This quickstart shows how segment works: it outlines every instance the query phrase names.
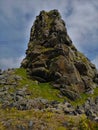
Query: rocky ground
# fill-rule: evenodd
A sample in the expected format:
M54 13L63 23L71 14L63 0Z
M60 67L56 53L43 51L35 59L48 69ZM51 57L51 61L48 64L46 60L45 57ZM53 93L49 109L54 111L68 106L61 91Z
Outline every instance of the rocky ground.
M20 85L21 80L22 81L24 77L19 74L17 74L15 69L8 69L10 70L0 72L0 106L1 116L0 120L2 125L1 126L2 130L5 129L13 129L11 128L18 130L28 130L26 129L35 130L40 129L44 130L44 129L48 130L50 128L51 130L55 128L57 129L56 126L56 122L59 129L59 130L62 129L61 130L65 128L70 129L72 126L76 128L79 129L78 126L76 127L77 124L80 125L81 120L83 120L82 118L86 119L85 120L89 119L90 120L94 123L98 122L98 96L94 97L88 97L86 101L82 104L72 105L72 102L68 100L64 99L62 102L55 100L49 100L42 97L41 96L36 98L32 97L33 91L30 91L28 85L29 87L29 84L25 84L22 88ZM53 121L54 118L58 118L54 121L55 124L54 127L51 121ZM78 122L77 122L74 124L76 118L78 118ZM23 119L22 115L26 116L26 118ZM19 125L15 123L19 121ZM58 123L60 120L62 122ZM48 120L49 119L48 123L46 120ZM40 118L38 117L40 114ZM62 120L64 117L64 121ZM38 84L38 82L35 83ZM68 119L65 118L67 117ZM38 129L37 127L38 124ZM61 124L61 129L60 127ZM71 121L72 119L72 123Z

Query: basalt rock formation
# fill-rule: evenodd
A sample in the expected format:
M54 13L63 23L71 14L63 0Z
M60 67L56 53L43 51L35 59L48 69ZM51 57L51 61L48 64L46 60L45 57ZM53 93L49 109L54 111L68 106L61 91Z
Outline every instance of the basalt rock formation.
M93 93L93 87L94 89L97 85L98 81L98 76L97 71L95 67L90 61L90 60L77 50L74 45L67 32L66 26L65 22L61 19L60 13L56 10L53 10L49 12L41 11L39 15L40 16L37 16L33 26L32 26L30 35L30 39L28 44L28 48L26 51L26 55L25 59L21 62L21 67L26 68L29 75L34 79L39 81L40 82L50 82L54 87L55 88L59 89L61 93L69 98L69 99L74 100L79 97L80 93L86 92L91 93Z

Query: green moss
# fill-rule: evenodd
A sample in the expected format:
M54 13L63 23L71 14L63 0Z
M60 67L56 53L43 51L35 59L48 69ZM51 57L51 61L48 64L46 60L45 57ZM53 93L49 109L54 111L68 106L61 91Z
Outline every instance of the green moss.
M22 78L27 78L27 76L26 69L22 68L18 68L16 69L15 70L15 74L20 75L18 76L22 76Z
M20 77L21 75L22 80L19 81L19 83L18 88L22 88L26 86L27 86L27 90L31 92L31 93L30 97L27 98L36 98L40 97L50 100L54 100L63 101L64 100L64 96L63 98L59 98L58 96L59 94L59 90L53 88L50 84L51 83L38 83L35 79L35 81L27 77L27 74L25 69L21 68L15 70L15 74L19 75Z
M65 127L61 126L56 129L58 130L67 130Z
M87 58L80 52L78 52L77 60L81 61L85 63L87 63Z
M26 130L27 129L28 129L29 122L32 121L34 122L33 126L34 128L32 129L36 130L37 128L41 129L41 128L44 124L44 122L47 126L47 130L50 128L50 129L57 130L70 130L74 128L74 130L97 130L98 128L98 124L95 122L88 120L85 115L73 116L69 116L62 113L62 114L55 113L47 111L33 110L33 109L31 110L21 111L14 108L10 109L0 109L0 130L17 129L18 126L24 126ZM64 121L66 123L68 123L68 126L63 126Z
M41 84L30 86L29 87L29 88L32 92L33 94L32 95L33 98L37 97L41 97L49 100L54 100L63 101L63 98L59 98L58 96L59 92L59 90L55 89L53 89L51 85L48 83L39 83ZM33 93L33 92L34 92L35 93Z
M86 101L89 96L90 98L90 95L88 94L83 93L79 96L81 97L74 101L71 101L71 104L75 106L79 105L83 105L82 104L86 102L84 101Z
M98 130L98 126L97 122L94 122L86 118L82 118L82 116L80 122L79 120L78 129L81 130Z
M35 98L40 97L50 100L64 101L63 100L67 98L65 97L61 97L63 98L58 97L59 93L59 90L55 89L48 83L39 83L36 81L32 80L29 78L28 77L25 69L21 68L15 70L15 74L16 74L22 77L22 81L21 79L19 82L18 88L24 88L22 87L27 86L28 91L30 91L32 93L30 97L28 98ZM92 97L96 98L94 97L98 96L98 87L94 89L94 94L87 94L83 93L79 96L82 98L79 98L75 101L70 101L72 105L76 106L78 105L82 105L86 101L88 97Z
M98 96L98 85L94 90L94 95L93 93L92 97L94 97L94 98Z
M82 98L78 98L77 100L74 101L71 101L71 104L75 106L80 105L82 105L84 102L85 104L85 102L89 97L96 98L98 95L98 87L97 87L94 89L94 93L92 94L88 94L84 93L80 94L80 97Z
M55 49L53 48L45 48L45 47L41 49L41 52L44 53L48 51L51 51Z

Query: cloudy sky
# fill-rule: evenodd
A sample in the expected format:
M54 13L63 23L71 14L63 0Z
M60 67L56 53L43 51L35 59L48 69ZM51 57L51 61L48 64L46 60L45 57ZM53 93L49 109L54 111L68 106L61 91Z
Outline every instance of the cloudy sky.
M25 50L27 49L27 45L29 40L30 29L35 19L36 15L38 15L41 10L45 10L48 11L52 9L57 9L59 10L61 14L63 19L65 20L69 36L70 36L74 44L78 49L80 51L84 53L97 67L98 69L98 0L0 0L0 68L4 69L11 68L19 67L20 65L21 60L25 57Z

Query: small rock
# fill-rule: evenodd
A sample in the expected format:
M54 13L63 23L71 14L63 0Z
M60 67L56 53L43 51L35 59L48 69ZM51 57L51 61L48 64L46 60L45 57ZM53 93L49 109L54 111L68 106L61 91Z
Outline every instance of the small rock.
M92 89L90 90L86 90L86 94L94 94L94 90Z
M13 120L7 120L9 121L4 121L3 123L6 128L10 128L12 121Z
M88 111L88 108L85 112L86 115L89 119L94 120L96 116L90 108Z
M95 104L98 104L98 97L96 97L95 102Z
M0 80L5 79L5 76L4 75L0 75Z
M63 122L62 124L64 127L68 127L69 126L69 122L65 121L67 122Z
M95 120L97 123L98 121L98 117L95 117L94 121Z
M33 121L31 121L33 120L29 121L29 123L28 127L31 128L33 127Z
M77 107L76 110L77 113L80 114L84 113L84 112L83 108L79 107Z
M2 70L0 68L0 75L2 75Z
M14 78L16 81L19 80L23 79L20 77L22 76L15 75Z
M79 98L79 94L76 93L72 91L65 89L61 89L61 93L65 96L69 98L69 99L74 101L75 100L78 98Z
M23 98L23 97L18 95L13 99L16 101L22 100Z
M97 76L94 80L94 82L98 84L98 78Z
M20 130L26 130L26 128L25 127L21 125L17 125L17 128Z
M20 90L18 90L17 92L16 90L16 95L23 96L25 95L24 91Z

